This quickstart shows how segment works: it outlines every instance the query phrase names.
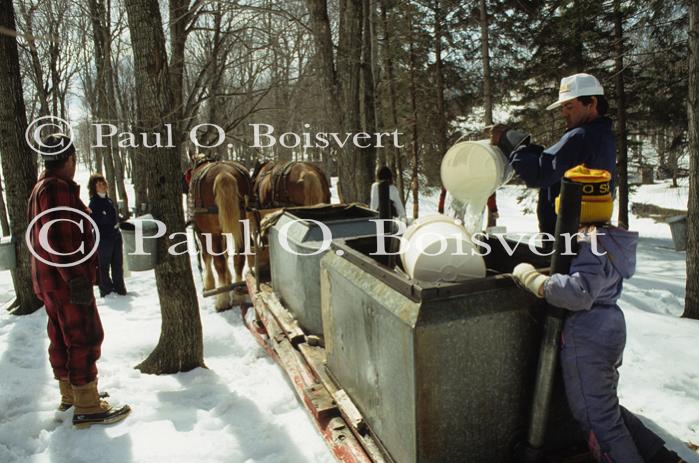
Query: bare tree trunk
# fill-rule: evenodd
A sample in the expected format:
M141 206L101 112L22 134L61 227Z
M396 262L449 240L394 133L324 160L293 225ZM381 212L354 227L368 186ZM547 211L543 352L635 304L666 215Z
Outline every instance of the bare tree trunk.
M363 100L364 132L373 133L377 132L376 115L376 108L374 78L374 69L373 36L374 34L372 20L372 0L363 0L363 19L364 21L363 32L362 67L363 85ZM369 156L375 160L377 150L372 141L370 148L365 148L362 156Z
M684 317L695 319L699 319L699 1L689 2L689 85L688 108L689 152L690 157L689 190L687 227L687 272Z
M95 168L95 171L98 172L103 173L104 171L104 165L102 153L99 149L94 149Z
M665 171L668 167L667 153L665 131L664 127L659 129L661 130L656 130L655 139L655 143L656 149L658 153L658 168L662 167Z
M104 40L106 48L104 60L106 106L107 106L106 114L110 123L119 126L118 121L117 100L114 85L115 78L113 68L111 46L111 29L108 21L102 31L105 36ZM118 147L113 138L114 137L110 137L109 144L109 156L113 170L113 180L114 186L110 185L110 194L118 192L118 196L119 200L123 201L123 206L119 209L123 216L129 217L129 204L128 197L126 192L123 165ZM109 6L107 9L107 15L109 15ZM118 197L114 194L113 198Z
M339 44L337 54L337 69L333 56L333 46L326 0L305 0L310 13L313 34L318 57L322 84L326 95L326 112L337 131L354 133L361 132L360 89L363 12L362 0L343 0L340 4ZM375 159L351 143L347 143L338 155L338 194L342 202L358 202L368 203Z
M161 335L157 347L137 368L146 373L158 374L185 371L204 366L202 328L189 257L187 254L175 256L167 252L168 247L182 241L182 235L178 240L162 239L158 246L159 262L155 269L155 273L162 317ZM166 130L165 124L172 123L174 98L172 92L161 15L157 0L125 0L134 56L134 65L139 113L139 122L151 132L156 131L164 137ZM152 215L166 224L168 233L184 233L185 228L181 197L179 152L176 148L156 147L149 150L148 154L150 168L148 172L150 208Z
M334 119L334 124L338 129L342 123L341 116L331 109L340 107L340 92L334 57L330 23L327 11L327 4L326 0L305 0L311 17L312 29L319 66L322 85L325 91L325 97L328 114Z
M59 98L58 89L60 88L61 80L58 69L59 51L59 46L57 36L57 34L51 34L51 38L49 40L49 54L50 58L49 60L51 84L51 91L52 113L55 116L60 116L59 109ZM53 23L51 28L53 29Z
M483 74L484 107L485 109L484 121L486 126L493 124L493 106L492 79L490 69L489 46L489 34L488 30L489 24L487 14L487 9L486 0L480 0L480 17L481 39Z
M112 105L109 98L109 92L111 72L108 70L111 66L111 33L108 20L108 12L105 11L104 0L89 0L89 5L93 31L94 53L96 72L95 86L96 94L96 107L95 118L97 123L113 123L110 117L110 109ZM96 147L95 150L98 156L104 164L105 176L109 185L109 196L116 200L117 196L116 181L112 151L111 136L106 147Z
M170 34L171 55L170 66L170 77L174 101L174 111L176 123L173 127L174 131L173 136L175 140L181 141L182 128L186 125L182 119L184 112L183 104L184 97L183 92L185 57L184 59L185 48L188 32L188 22L190 17L189 0L169 0L169 16L170 22L169 26ZM182 146L178 141L177 145Z
M439 0L435 0L434 5L434 18L435 24L434 28L435 36L435 81L437 93L437 141L440 158L433 158L438 160L446 153L448 134L447 120L445 111L444 84L442 53L442 32L444 17ZM426 163L432 165L430 174L424 173L428 179L435 178L440 178L439 163Z
M113 159L115 171L115 177L116 185L120 201L123 201L120 211L123 216L127 218L129 217L129 200L125 185L125 172L123 158L123 153L116 147L114 147L113 155Z
M346 0L341 3L345 7L340 9L340 27L337 68L342 97L343 119L343 132L350 133L361 132L360 92L363 10L362 0ZM359 148L352 143L348 143L342 151L339 160L339 182L343 196L343 202L357 202L368 203L375 161L371 154Z
M410 42L409 48L410 64L410 87L411 103L412 119L411 123L412 131L412 152L413 156L412 163L412 172L411 185L413 204L413 218L416 219L419 217L419 182L418 178L419 168L419 153L418 138L417 109L416 94L417 92L415 78L415 57L414 34L412 18L409 20L410 36L409 38Z
M16 38L13 34L3 33L0 37L0 76L0 113L0 148L2 168L5 174L12 172L12 182L8 182L6 186L7 203L11 233L16 239L16 269L11 271L16 298L6 308L16 315L23 315L33 313L43 305L33 293L29 251L23 238L28 224L27 205L31 191L36 181L36 155L29 147L24 139L27 124L20 72L19 58ZM11 0L0 0L0 26L7 31L16 31L14 8Z
M387 11L386 0L381 0L381 14L384 31L384 63L386 70L389 94L390 119L392 124L392 129L397 129L398 125L396 102L396 82L394 72L391 44L390 24ZM407 197L405 190L404 179L402 169L402 155L400 149L396 146L392 145L391 151L393 158L393 169L397 182L397 187L404 202Z
M618 221L621 226L629 227L629 222L628 206L629 200L628 173L628 154L626 120L626 106L623 69L624 70L623 56L624 52L623 21L623 13L621 10L620 0L614 0L614 13L615 17L614 34L616 54L615 59L616 86L617 100L617 121L619 148L617 165L619 196L619 204Z
M0 179L0 228L3 236L10 236L10 228L7 214L7 210L5 202L3 193L2 180Z
M136 215L141 215L145 213L147 209L148 198L147 177L148 166L146 158L147 154L138 149L129 149L129 154L133 166L131 179L134 187L134 200L136 212Z
M379 58L381 52L379 36L379 30L382 26L379 16L381 0L370 0L371 10L372 44L372 68L374 71L374 90L376 122L376 126L378 130L384 130L387 125L387 110L386 103L378 90L384 86L385 78L385 71ZM377 166L387 166L392 167L392 151L388 145L381 149L377 149L377 153L376 158L377 162ZM394 182L396 178L396 174L394 171Z
M32 77L40 107L39 110L39 117L48 116L50 113L48 102L48 95L47 86L44 81L43 69L37 48L33 24L33 19L34 5L30 11L26 9L25 2L18 2L22 17L24 21L26 31L25 38L30 53Z

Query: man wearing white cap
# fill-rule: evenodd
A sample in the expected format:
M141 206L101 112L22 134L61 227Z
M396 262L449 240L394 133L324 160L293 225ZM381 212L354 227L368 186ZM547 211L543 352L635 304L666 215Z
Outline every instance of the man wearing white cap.
M616 168L616 149L611 120L605 116L608 106L602 86L594 76L587 74L575 74L561 80L558 100L546 108L550 110L561 107L561 114L566 123L566 132L558 142L549 148L534 144L528 144L529 136L500 125L493 128L490 142L499 146L511 161L513 168L529 187L540 187L537 211L540 231L553 234L555 229L556 217L554 202L560 191L560 182L565 172L572 167L583 164L589 168L608 170L614 179Z

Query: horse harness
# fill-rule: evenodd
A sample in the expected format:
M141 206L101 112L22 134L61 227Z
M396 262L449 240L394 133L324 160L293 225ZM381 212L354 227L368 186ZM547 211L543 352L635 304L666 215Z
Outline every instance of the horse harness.
M261 209L293 206L290 196L286 187L287 181L293 168L300 161L289 161L283 164L274 166L273 168L261 174L255 181L255 187L266 177L271 176L271 201L268 201L264 204L259 204ZM256 201L260 202L259 196Z
M218 207L215 205L204 205L202 199L202 195L200 194L201 182L209 171L215 166L221 163L231 166L244 178L249 182L249 173L243 167L232 161L218 161L205 163L202 167L198 167L193 171L190 183L190 189L188 195L188 220L192 220L193 217L201 215L212 214L218 214ZM238 193L239 206L243 209L247 206L247 200L245 196Z

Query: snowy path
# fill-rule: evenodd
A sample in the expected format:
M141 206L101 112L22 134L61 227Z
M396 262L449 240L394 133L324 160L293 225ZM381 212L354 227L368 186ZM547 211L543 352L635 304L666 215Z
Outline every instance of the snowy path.
M127 297L109 296L98 301L106 335L99 367L101 388L131 405L134 411L127 420L116 426L76 432L69 421L72 412L65 413L66 422L59 424L53 422L57 394L47 359L46 316L43 311L21 318L0 315L0 461L71 463L95 461L120 463L161 461L176 462L328 462L333 461L279 368L269 360L241 322L239 310L216 314L210 301L200 302L205 344L204 348L206 363L209 368L167 376L144 375L132 368L149 353L157 342L160 328L160 314L152 271L132 276L127 283L130 293Z
M75 431L69 422L54 423L57 392L47 360L46 314L42 311L26 317L13 317L0 312L0 463L31 462L76 463L93 461L121 463L162 461L173 462L263 462L267 463L328 462L333 460L279 368L269 360L244 327L237 311L214 313L212 300L199 299L204 333L206 369L166 376L143 375L133 368L156 345L160 329L160 315L153 272L134 273L128 281L129 297L110 296L98 300L106 335L99 367L102 388L134 407L134 412L126 421L112 427ZM699 463L699 456L684 448L681 441L699 442L699 321L679 319L684 304L685 254L672 251L668 226L645 219L633 220L633 228L641 232L637 275L626 283L621 303L629 326L625 363L621 370L620 394L622 402L667 440L689 463ZM522 189L508 186L499 192L500 222L513 232L536 231L536 217L522 213L523 206L515 202ZM11 298L12 285L9 272L0 272L0 304ZM421 201L421 215L437 208L434 195ZM657 188L650 194L633 200L652 202ZM195 281L200 290L200 280L195 269Z

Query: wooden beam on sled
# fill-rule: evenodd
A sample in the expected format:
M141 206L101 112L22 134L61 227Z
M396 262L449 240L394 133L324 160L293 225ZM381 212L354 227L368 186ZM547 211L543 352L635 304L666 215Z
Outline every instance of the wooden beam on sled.
M262 291L255 291L256 281L250 273L246 278L256 317L264 329L260 332L257 327L246 322L248 328L257 341L286 374L297 396L312 418L312 422L330 450L338 463L387 463L381 456L368 453L363 442L356 438L353 431L340 415L340 411L328 390L317 377L299 348L303 346L310 347L304 342L294 345L289 338L289 334L294 335L295 329L287 330L279 322L269 305L271 300L275 308L286 310L276 299L269 286L262 284Z
M216 288L209 290L205 290L203 293L203 297L208 297L231 291L240 288L245 288L247 294L247 285L245 281L237 282L226 286Z

